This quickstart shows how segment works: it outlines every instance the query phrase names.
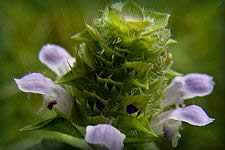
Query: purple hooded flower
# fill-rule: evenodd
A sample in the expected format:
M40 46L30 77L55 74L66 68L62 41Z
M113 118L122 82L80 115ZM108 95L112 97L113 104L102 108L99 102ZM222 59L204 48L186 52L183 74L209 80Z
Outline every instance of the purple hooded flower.
M75 61L75 58L71 56L70 55L65 49L57 45L51 44L47 44L42 47L39 53L39 57L40 61L44 64L50 69L57 74L58 77L60 77L69 71L71 67Z
M213 91L214 83L211 76L204 74L193 73L183 76L179 76L174 78L171 83L165 90L165 97L164 104L165 106L169 106L175 104L183 104L183 100L193 98L197 96L204 96L208 95Z
M48 106L48 108L52 109L52 107L56 108L59 111L65 114L70 116L71 115L72 107L72 98L65 90L65 89L60 86L53 83L51 79L45 77L40 73L29 73L31 74L26 75L20 79L14 79L19 89L24 92L31 93L35 93L43 95L44 97L43 103L42 110L45 110Z
M184 108L180 108L168 111L161 114L152 120L151 124L150 124L154 132L158 135L164 135L166 138L171 139L172 139L172 144L175 148L177 144L177 140L179 139L179 130L181 126L181 121L187 122L188 123L192 125L199 126L204 126L214 121L214 119L208 117L208 116L202 108L196 105L191 105L189 106Z
M124 145L123 146L123 142L126 137L126 136L117 129L114 127L108 124L99 124L95 126L87 126L86 131L85 139L88 143L93 144L99 146L103 146L109 149L110 150L122 150Z

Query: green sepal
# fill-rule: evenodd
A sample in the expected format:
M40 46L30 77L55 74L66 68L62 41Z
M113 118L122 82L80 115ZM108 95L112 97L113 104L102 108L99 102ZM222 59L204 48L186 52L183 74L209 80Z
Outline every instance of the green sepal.
M152 66L152 64L138 61L134 62L125 62L122 67L124 69L128 72L129 76L125 82L126 82L127 86L130 87L128 86L129 84L132 85L137 85L135 86L140 87L148 89L149 87L149 71L151 70Z
M100 116L88 117L87 120L88 125L92 125L103 124L110 124L111 122L111 120L101 115Z
M121 132L125 133L128 137L136 136L140 133L138 132L148 134L152 136L157 137L151 129L149 123L148 126L145 122L143 125L143 118L138 119L138 118L132 116L127 114L127 115L124 114L119 116L117 124L118 124L118 128Z
M151 48L154 42L157 41L157 38L147 37L135 37L125 36L121 36L121 45L126 48L132 53L134 54L129 56L133 59L141 58L144 59L150 55L151 56L153 52Z
M86 75L87 65L84 64L83 61L81 61L80 57L76 57L76 62L69 72L68 72L60 78L57 80L53 82L56 84L65 84L69 85L73 80L78 79L82 77L85 77Z
M142 10L138 5L133 2L133 0L127 0L123 6L121 11L122 17L126 23L127 22L131 21L134 22L132 21L137 22L142 22L144 18L144 15Z
M90 35L86 29L85 31L84 31L72 36L71 38L77 41L82 42L86 42L90 41L89 37Z
M100 35L96 29L91 26L87 24L86 23L86 27L89 34L92 38L92 39L96 41L100 40Z
M135 96L126 96L125 99L126 106L131 104L138 108L141 112L152 99L153 98L152 95L137 95Z
M72 71L70 71L64 75L60 78L58 80L54 81L54 84L65 84L72 81L70 80L73 80L74 76L74 75Z
M130 29L130 27L121 20L111 8L109 8L109 17L113 26L117 29L124 33L128 33Z
M165 28L168 24L168 22L170 15L168 14L155 12L153 11L144 11L145 18L146 17L150 17L150 19L154 19L154 22L150 28L145 31L140 34L144 35L149 34L157 30Z
M166 72L166 76L168 79L172 79L177 76L182 76L183 74L177 72L171 69L168 69L164 72Z
M148 20L141 22L137 22L129 21L127 24L131 27L137 32L139 32L143 30L152 24L152 22Z
M83 106L86 106L86 102L84 96L83 98L83 93L78 90L79 89L75 89L72 91L75 96L76 94L76 98L74 104L75 109L74 110L72 116L72 120L74 124L81 126L86 126L87 124L87 120L88 114L87 116L86 108Z
M97 81L101 82L99 83L104 83L116 85L116 86L121 87L123 86L123 82L118 82L113 80L109 78L102 78L98 76L97 77Z
M59 83L57 84L62 83L65 85L69 85L75 88L82 90L90 91L94 90L94 87L95 89L97 85L96 81L85 78L79 78L75 79L71 78L70 80L66 80L62 82L59 82L60 80L55 83Z
M177 41L173 39L169 39L166 43L166 45L172 45L177 43Z

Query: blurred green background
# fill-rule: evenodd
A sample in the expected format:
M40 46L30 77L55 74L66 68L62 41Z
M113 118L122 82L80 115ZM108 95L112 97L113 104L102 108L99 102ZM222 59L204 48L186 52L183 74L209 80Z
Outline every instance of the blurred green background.
M99 9L103 9L105 5L117 1L115 0L45 0L0 0L0 100L0 149L3 147L8 150L21 149L39 141L43 135L38 132L26 133L28 132L19 132L19 129L31 123L39 121L54 115L51 111L42 116L37 114L41 105L41 95L31 95L29 100L27 100L27 94L19 92L12 78L18 78L30 72L45 72L46 76L54 78L54 74L38 61L38 53L42 45L49 43L54 43L60 45L68 50L73 56L74 52L74 42L69 38L74 34L84 29L84 21L90 23L92 19L99 16ZM174 60L173 68L179 72L186 73L196 72L209 74L213 76L216 83L214 92L209 96L187 101L187 104L196 104L200 106L207 112L210 117L217 118L215 122L205 127L195 127L184 123L184 129L182 132L182 137L176 150L198 150L225 149L225 99L224 95L225 89L225 67L224 26L224 0L136 0L140 5L148 9L169 13L171 14L169 27L172 31L172 37L178 41L177 45L171 47ZM163 140L156 142L162 150L172 149L169 141Z

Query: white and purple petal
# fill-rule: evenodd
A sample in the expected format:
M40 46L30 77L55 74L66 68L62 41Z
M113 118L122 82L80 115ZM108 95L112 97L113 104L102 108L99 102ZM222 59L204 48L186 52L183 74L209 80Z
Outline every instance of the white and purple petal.
M96 145L103 145L110 150L122 150L124 145L123 142L126 136L117 129L114 127L108 124L99 124L95 126L87 126L86 131L85 139L88 143Z
M205 96L211 94L213 90L214 84L215 83L211 80L214 78L206 74L191 73L183 77L183 79L182 79L185 84L184 91L185 93L184 98L187 99L192 98L198 96Z
M183 102L183 98L184 94L185 94L183 90L184 84L182 81L178 80L177 79L176 77L172 82L165 90L165 99L163 104L166 106L168 106L176 104L182 104Z
M14 79L19 89L24 92L29 93L33 93L40 94L44 96L43 106L42 110L45 110L46 107L49 107L51 109L53 107L60 111L60 112L70 115L72 110L72 98L62 87L57 85L53 83L51 79L47 78L40 73L31 73L27 75L26 75L20 79Z
M50 92L53 87L52 86L52 80L43 76L41 73L31 73L26 75L20 79L14 79L19 89L24 92L31 93L35 93L39 94L46 95Z
M51 44L45 44L41 49L39 53L39 57L40 61L44 64L50 69L58 75L59 77L63 75L68 72L75 61L75 58L70 55L65 49L57 45Z
M180 108L168 111L163 113L159 115L151 121L151 126L154 132L159 135L162 134L166 123L167 125L168 123L168 121L172 120L179 121L183 121L188 123L192 125L199 126L204 126L214 121L214 119L208 117L208 116L202 108L196 105L191 105L184 108Z
M213 122L216 119L209 118L208 116L202 108L196 105L191 105L184 108L179 108L174 110L169 114L168 119L178 120L179 121L183 121L188 123L192 125L199 126L203 126L208 125L208 124Z
M183 104L184 99L188 99L193 98L197 96L205 96L211 94L212 90L213 92L214 83L211 76L204 74L193 73L183 76L179 76L174 78L171 83L165 90L165 97L164 104L165 106L169 106L175 104Z

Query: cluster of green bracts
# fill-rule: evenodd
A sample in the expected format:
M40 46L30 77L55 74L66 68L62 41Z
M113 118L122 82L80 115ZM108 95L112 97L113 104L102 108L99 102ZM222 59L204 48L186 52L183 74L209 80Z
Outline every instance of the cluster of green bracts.
M168 50L168 46L177 42L170 38L170 30L166 28L170 15L142 9L131 0L124 3L119 2L106 7L102 12L100 18L95 19L92 25L86 24L86 30L77 34L72 37L76 42L75 49L75 58L69 55L62 47L50 44L43 46L39 54L40 61L46 65L57 74L57 81L53 81L39 73L32 73L27 75L20 79L15 79L19 89L25 92L42 94L44 97L42 112L47 108L54 109L57 113L57 117L43 122L26 127L22 130L27 130L42 129L50 131L59 132L53 136L80 149L88 149L89 146L95 149L107 148L111 150L132 149L142 149L147 146L151 150L154 146L151 142L162 136L172 141L172 145L175 147L180 136L179 131L182 125L181 121L198 126L203 126L211 123L214 119L209 118L201 107L194 105L185 107L184 103L184 99L188 99L198 96L205 96L212 92L214 83L209 75L195 73L184 76L170 69L172 62L172 56Z

